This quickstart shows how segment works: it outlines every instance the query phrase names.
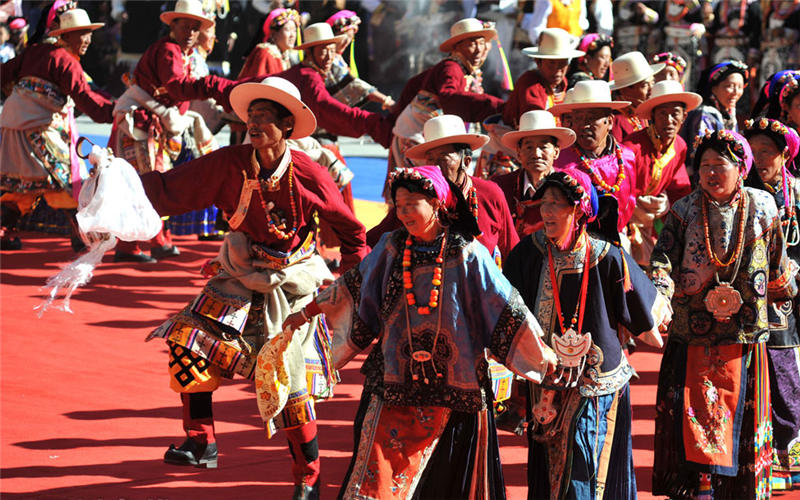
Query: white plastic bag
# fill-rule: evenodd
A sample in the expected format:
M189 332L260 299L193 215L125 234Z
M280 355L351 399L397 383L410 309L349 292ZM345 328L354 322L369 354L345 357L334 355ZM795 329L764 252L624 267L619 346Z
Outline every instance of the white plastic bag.
M39 318L52 305L60 289L67 290L62 305L55 305L56 309L72 312L69 306L70 298L75 289L88 283L96 266L100 263L105 253L115 247L118 238L127 241L149 240L158 234L162 226L161 220L146 196L138 173L126 160L112 156L110 150L94 145L88 159L94 167L94 175L83 183L79 196L79 210L76 217L83 237L87 244L89 251L62 268L60 272L48 279L44 289L50 289L46 300L36 307Z

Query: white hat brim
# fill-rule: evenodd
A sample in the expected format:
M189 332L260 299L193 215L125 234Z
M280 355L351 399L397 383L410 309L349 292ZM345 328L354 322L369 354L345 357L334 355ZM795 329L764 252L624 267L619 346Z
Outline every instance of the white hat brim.
M639 117L649 118L653 109L659 105L674 102L679 102L685 104L687 112L697 108L702 102L702 97L698 94L691 92L683 92L679 93L667 94L651 98L643 102L634 110Z
M618 110L623 109L632 103L628 101L612 101L608 102L594 102L559 104L547 109L552 115L558 115L580 109L603 109Z
M460 134L440 138L413 146L405 152L405 156L413 160L424 160L427 152L434 148L449 144L465 144L469 145L471 149L475 150L481 148L489 142L489 137L482 134Z
M307 50L307 49L317 45L325 45L333 43L337 43L347 37L347 35L337 35L332 38L317 40L304 43L301 45L294 47L295 50Z
M69 27L68 28L52 30L47 36L57 37L64 33L73 31L88 30L93 31L98 29L104 26L104 23L92 23L88 25Z
M511 150L516 151L519 141L525 137L538 136L548 136L555 137L558 143L558 147L562 149L568 147L574 143L576 139L576 134L570 129L562 127L557 127L553 128L518 131L512 131L505 134L501 137L501 143Z
M625 83L619 86L616 80L609 81L609 86L612 91L627 87L641 82L650 77L653 76L661 71L666 67L666 63L649 64L651 73L643 75L639 78L634 81Z
M298 139L311 135L316 129L317 124L315 116L308 106L292 95L276 87L255 82L250 82L237 85L231 92L229 100L236 115L246 124L248 107L253 100L264 99L276 102L285 107L295 118L294 128L289 138Z
M573 49L569 49L566 53L560 54L543 54L539 52L539 47L528 47L521 50L528 57L539 59L551 59L555 60L560 59L569 59L581 57L585 56L585 52Z
M483 29L485 30L472 31L459 34L451 37L440 44L439 49L442 52L448 53L452 51L455 45L462 40L470 38L482 37L488 41L492 40L497 37L497 33L495 29Z
M201 29L206 29L210 27L216 23L204 16L197 15L186 13L171 11L168 12L164 12L160 14L160 20L164 23L168 25L175 19L180 18L185 18L195 20L201 21Z

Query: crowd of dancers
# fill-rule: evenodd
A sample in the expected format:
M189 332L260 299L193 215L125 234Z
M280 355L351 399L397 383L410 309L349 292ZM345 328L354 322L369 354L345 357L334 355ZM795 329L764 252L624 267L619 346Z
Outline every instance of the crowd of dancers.
M215 15L198 0L179 0L159 16L169 33L146 49L117 99L95 87L80 65L95 30L102 26L71 1L56 0L46 16L46 37L0 65L4 101L0 121L3 251L22 247L14 226L44 212L43 224L70 224L87 169L78 152L75 112L112 125L108 148L136 168L151 205L167 222L150 242L119 242L113 259L138 265L180 255L171 234L194 234L221 241L219 253L202 267L208 281L192 301L147 336L168 343L169 387L180 395L186 439L163 455L168 464L213 468L218 465L212 398L224 377L252 378L268 439L282 429L291 452L295 499L319 498L320 470L315 403L333 396L339 369L365 350L363 393L354 421L354 449L339 498L506 498L496 428L508 428L528 437L528 498L636 498L629 381L637 375L626 357L641 342L663 350L656 400L653 493L674 498L763 498L800 485L800 340L795 299L800 256L800 158L800 73L790 45L773 47L782 66L765 75L761 56L746 49L741 60L726 57L753 43L753 28L780 13L784 38L798 35L798 2L709 2L667 1L664 12L639 2L619 29L626 51L616 51L609 32L584 33L585 2L537 2L528 20L536 43L522 51L536 66L518 76L505 99L484 92L481 69L498 37L494 25L472 17L456 21L440 42L441 61L408 80L397 99L359 78L350 47L361 21L354 11L340 10L323 23L307 24L295 9L274 8L235 80L209 73L205 58L214 43ZM337 136L365 136L388 149L385 218L368 233L354 213L350 171L337 145ZM635 50L652 44L644 29L662 16L680 22L705 58ZM232 144L220 148L214 134L219 123L230 125ZM714 29L709 37L686 17L691 8ZM745 113L739 99L761 79L763 83ZM75 225L72 244L80 252L83 242ZM381 106L380 113L362 109L368 101ZM340 259L322 259L337 247Z

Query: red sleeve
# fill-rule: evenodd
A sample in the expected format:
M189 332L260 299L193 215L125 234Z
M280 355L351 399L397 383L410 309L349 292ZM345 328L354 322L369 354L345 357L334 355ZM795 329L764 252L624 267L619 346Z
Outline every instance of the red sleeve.
M615 112L613 119L611 134L619 145L623 142L625 133L623 126L623 122L624 118L621 114Z
M262 77L283 71L283 65L281 60L275 58L268 49L256 46L247 58L238 76L239 79L260 76Z
M501 111L503 106L503 100L488 94L477 94L464 90L466 83L465 76L459 64L453 61L445 61L445 64L440 65L438 71L431 75L433 79L432 83L444 113L458 115L466 122L481 122L486 118Z
M0 64L0 84L4 93L10 94L12 90L11 84L12 86L18 78L22 57L23 56L19 55L18 56L4 63Z
M481 191L490 199L495 211L495 222L500 231L497 244L499 250L503 258L507 257L509 253L519 241L519 237L514 224L504 193L496 183L489 181L482 181Z
M641 150L641 144L637 141L632 141L633 137L629 137L626 141L620 143L623 147L627 147L633 152L635 157L633 173L635 177L633 185L635 190L634 197L638 197L645 188L650 178L646 173L649 168L649 163L646 155L643 154Z
M685 164L687 150L684 142L682 148L676 152L676 156L675 160L676 167L672 175L672 179L665 189L668 199L672 205L681 198L690 194L692 189ZM683 139L678 135L675 140L683 142Z
M80 63L65 50L53 51L54 68L53 75L55 82L65 93L70 95L75 102L78 109L92 118L96 123L113 123L113 103L91 89L86 79Z
M184 63L184 59L178 46L172 42L163 45L163 50L158 55L157 71L159 79L171 98L177 101L187 101L199 99L216 98L221 92L213 82L221 82L226 81L235 84L235 81L225 79L217 76L213 79L206 77L196 80L190 76L188 68Z
M296 172L305 179L301 178L301 182L305 180L303 187L317 196L317 204L316 209L320 218L328 222L341 243L342 265L343 272L359 263L369 252L366 242L365 228L358 220L353 212L346 204L338 188L333 181L325 168L315 163L303 153L292 151L292 158L296 165L301 166Z
M226 173L220 171L231 163L224 161L225 149L221 149L196 159L179 165L164 173L154 171L141 176L146 195L159 215L165 216L182 214L189 211L203 209L213 204L224 210L231 211L234 207L225 206L225 203L220 203L219 196L223 183L233 183L242 177L233 171ZM237 184L241 186L240 179Z
M397 218L395 209L391 208L386 216L379 224L370 229L367 233L367 244L372 248L377 244L384 233L393 231L402 225L398 218Z
M520 116L525 112L533 110L541 110L546 109L547 103L547 94L544 88L538 81L536 71L532 70L523 74L517 82L514 89L508 99L503 110L503 122L510 126L517 127Z
M352 137L358 137L367 134L384 147L388 148L391 140L392 123L388 118L378 114L347 106L333 98L325 87L321 77L315 73L306 73L311 77L304 77L299 83L291 69L276 76L290 75L294 77L291 81L300 89L302 100L313 112L317 120L318 126L334 134Z

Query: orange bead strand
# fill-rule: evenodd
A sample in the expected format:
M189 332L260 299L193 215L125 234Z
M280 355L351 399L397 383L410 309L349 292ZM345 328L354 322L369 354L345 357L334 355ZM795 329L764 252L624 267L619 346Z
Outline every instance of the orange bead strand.
M413 241L410 235L405 239L405 248L403 252L402 265L403 288L406 292L406 300L409 307L416 307L417 313L424 315L430 314L432 310L439 306L443 276L444 253L447 237L446 232L442 238L442 243L437 257L435 261L438 266L434 268L431 282L433 287L430 293L429 300L427 306L416 306L416 300L413 290L413 283L411 269L411 264L412 252L411 248Z

